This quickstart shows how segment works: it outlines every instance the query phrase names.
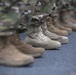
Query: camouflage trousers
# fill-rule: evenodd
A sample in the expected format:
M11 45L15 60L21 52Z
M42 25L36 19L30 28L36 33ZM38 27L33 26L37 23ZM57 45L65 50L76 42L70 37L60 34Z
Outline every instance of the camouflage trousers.
M26 13L29 13L30 12L30 14L28 15L30 19L31 13L33 11L34 5L37 5L35 4L37 2L37 0L3 0L6 1L5 5L6 4L6 6L9 6L11 8L6 10L5 8L7 7L4 6L3 5L0 5L0 36L5 36L5 35L12 35L12 34L15 34L16 31L17 29L25 28L27 25L26 25L26 22L25 22L27 19L26 20L25 19L22 21L21 18L22 17L21 15L23 10L24 11L24 10L28 10L28 12L26 12ZM16 4L13 5L12 7L9 6L9 5L12 5L12 3L13 1L20 1L19 4L16 3ZM22 24L20 24L21 22ZM29 6L30 5L30 6ZM25 14L25 13L24 13ZM25 20L25 21L24 21ZM23 23L22 22L23 22Z

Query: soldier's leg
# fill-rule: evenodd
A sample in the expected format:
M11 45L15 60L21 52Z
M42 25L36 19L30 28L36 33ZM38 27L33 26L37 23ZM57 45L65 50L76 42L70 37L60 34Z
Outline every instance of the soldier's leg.
M11 66L20 66L27 65L34 62L34 58L32 56L25 54L21 52L10 42L10 38L9 37L13 35L14 33L15 35L15 29L17 29L13 26L19 24L17 23L19 18L19 13L17 12L12 8L10 8L12 6L9 6L9 8L10 9L6 10L7 8L5 5L6 8L5 8L1 6L0 7L2 12L0 12L1 17L0 18L0 64ZM10 3L8 0L7 4L9 2Z

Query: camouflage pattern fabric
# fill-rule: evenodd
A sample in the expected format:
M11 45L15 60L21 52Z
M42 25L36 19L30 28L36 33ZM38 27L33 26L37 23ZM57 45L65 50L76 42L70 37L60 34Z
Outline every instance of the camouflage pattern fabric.
M24 12L25 15L28 15L29 19L31 16L31 12L33 12L33 8L35 4L37 1L38 0L1 0L0 3L0 36L6 36L10 35L15 34L15 33L17 29L23 27L19 25L19 24L21 20L21 14ZM17 5L20 3L22 3L22 5L20 6ZM24 4L26 6L23 6L23 2ZM28 19L23 19L26 20ZM21 8L21 12L20 10ZM29 16L28 14L29 12ZM17 3L14 3L15 2Z
M76 11L76 0L70 0L70 4L74 7L75 13Z
M16 30L15 26L16 26L18 21L20 17L20 14L18 10L18 7L13 6L15 5L11 6L13 2L13 0L4 0L6 1L2 1L0 4L3 4L1 5L0 6L0 36L6 36L4 35L8 36L6 35L11 35L15 33L15 28ZM7 8L8 8L8 9L7 10Z
M47 4L45 1L42 7L42 11L43 11L48 14L50 14L52 11L53 6L54 8L54 4L56 0L49 0Z
M22 31L26 31L25 30L31 23L32 15L33 17L34 13L35 9L34 11L37 1L38 0L28 0L27 3L27 5L25 7L25 11L23 13L22 18L20 23L20 27L22 28L18 29L22 32ZM24 1L25 1L26 0L24 0Z
M61 9L68 10L73 10L73 8L70 3L71 0L56 0L56 4L57 6L61 11Z

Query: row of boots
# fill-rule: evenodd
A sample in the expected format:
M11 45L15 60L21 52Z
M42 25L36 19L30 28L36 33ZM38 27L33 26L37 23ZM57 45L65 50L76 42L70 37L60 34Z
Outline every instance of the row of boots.
M45 50L43 49L45 48L38 48L40 47L36 48L26 43L21 40L20 41L19 35L13 35L11 36L6 36L8 37L4 36L0 37L0 64L2 64L8 66L24 66L30 64L34 62L34 57L41 57Z
M15 35L7 36L0 36L0 64L6 65L9 66L23 66L28 65L34 62L34 58L40 57L44 54L45 50L51 50L55 49L57 50L62 46L60 45L68 43L69 40L67 36L73 32L71 31L76 31L76 19L71 16L74 16L75 15L73 11L72 10L68 10L63 8L57 12L53 14L49 14L51 15L49 17L48 15L44 22L40 22L43 18L43 17L47 15L48 14L35 15L31 18L37 20L38 22L32 25L28 25L27 27L26 36L24 41L21 40L19 36L19 33L13 34Z

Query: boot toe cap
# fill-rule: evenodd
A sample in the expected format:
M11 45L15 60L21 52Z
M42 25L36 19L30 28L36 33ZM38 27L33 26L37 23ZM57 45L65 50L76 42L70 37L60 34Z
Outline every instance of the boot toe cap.
M60 48L61 47L61 43L57 41L56 40L55 45L56 49Z
M62 36L60 36L58 40L60 41L58 42L62 42L60 43L64 44L68 43L69 40L68 37Z
M67 30L69 34L72 33L72 29L71 28L67 28Z
M17 64L16 66L25 66L30 64L34 62L34 58L30 55L26 55L26 53L23 57L17 60L15 60Z
M3 59L0 59L0 64L8 66L17 66L15 67L19 66L23 66L28 65L34 62L34 58L32 56L24 55L25 56L21 56L19 59L19 57L15 57L15 58L10 56L6 57L3 57ZM9 57L9 58L8 59L8 57Z
M36 48L33 54L32 55L32 56L38 58L36 57L40 57L44 54L45 50L44 48Z
M47 49L59 49L61 47L61 43L57 41L53 41L53 39L48 45Z
M68 36L68 32L66 31L64 31L62 32L63 36Z

